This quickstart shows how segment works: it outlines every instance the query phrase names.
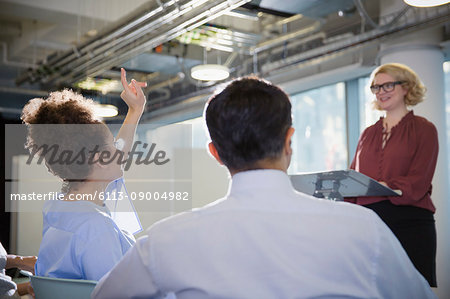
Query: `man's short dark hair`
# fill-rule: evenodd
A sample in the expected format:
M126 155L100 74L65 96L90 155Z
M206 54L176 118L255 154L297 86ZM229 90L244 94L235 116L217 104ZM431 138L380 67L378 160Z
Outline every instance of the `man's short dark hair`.
M254 77L245 77L234 80L223 90L210 98L205 113L206 121L212 143L216 147L218 154L222 161L230 170L239 171L257 169L257 162L266 159L275 159L279 157L283 148L287 130L292 126L291 104L288 96L278 87L264 80Z

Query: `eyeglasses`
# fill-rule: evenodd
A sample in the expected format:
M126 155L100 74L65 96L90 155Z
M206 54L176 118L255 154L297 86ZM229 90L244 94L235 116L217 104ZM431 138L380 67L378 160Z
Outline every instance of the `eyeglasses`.
M395 89L395 85L399 85L405 83L404 81L396 81L394 82L388 82L378 85L374 85L370 86L370 89L373 94L376 94L380 92L381 88L386 92L389 92Z

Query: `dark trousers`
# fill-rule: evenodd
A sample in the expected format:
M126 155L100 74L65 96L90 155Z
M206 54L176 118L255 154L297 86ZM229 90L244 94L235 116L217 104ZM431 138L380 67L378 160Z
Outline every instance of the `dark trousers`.
M398 239L416 268L424 277L429 283L431 287L437 287L436 276L436 232L434 216L432 212L428 210L412 206L399 206L393 204L388 200L364 206L371 209L378 214L380 218L384 221Z

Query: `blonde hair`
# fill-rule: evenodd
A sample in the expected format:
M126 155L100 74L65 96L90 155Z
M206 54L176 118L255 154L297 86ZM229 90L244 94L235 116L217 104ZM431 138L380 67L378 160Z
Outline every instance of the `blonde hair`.
M404 101L407 106L413 106L423 101L425 96L426 88L421 81L416 73L412 69L407 66L403 64L397 63L387 63L389 64L384 64L376 68L372 73L370 77L370 85L373 85L374 83L375 76L382 73L387 74L393 77L397 81L402 81L401 86L407 90L407 92L404 98ZM382 110L375 99L373 103L375 109Z

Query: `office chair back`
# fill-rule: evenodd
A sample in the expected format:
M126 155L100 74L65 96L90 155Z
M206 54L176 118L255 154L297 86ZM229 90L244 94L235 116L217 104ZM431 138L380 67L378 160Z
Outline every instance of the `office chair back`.
M34 290L35 296L36 299L90 299L90 296L97 283L96 281L85 280L67 279L56 278L36 276L31 276L31 283Z

